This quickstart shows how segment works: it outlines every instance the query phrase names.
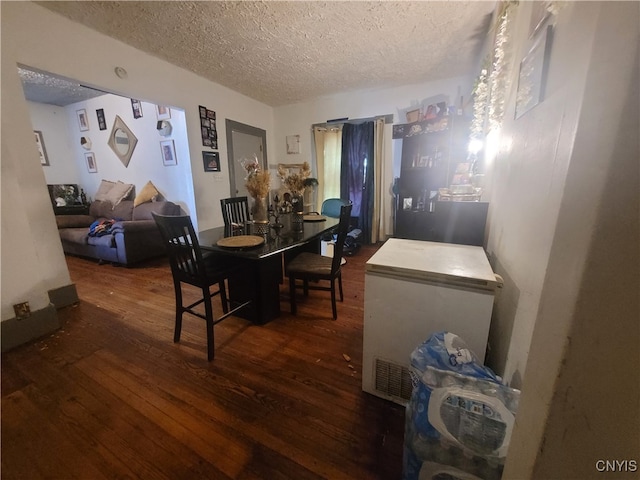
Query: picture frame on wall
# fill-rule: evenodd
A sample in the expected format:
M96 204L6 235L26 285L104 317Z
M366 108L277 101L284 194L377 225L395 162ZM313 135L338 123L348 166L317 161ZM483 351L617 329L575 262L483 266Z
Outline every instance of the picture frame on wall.
M96 112L99 128L99 130L106 130L107 128L106 120L105 118L104 109L97 109Z
M142 118L143 116L141 101L136 99L131 99L132 108L133 114L134 119Z
M86 109L80 109L76 111L80 131L88 131L89 129L89 123L87 114Z
M221 171L220 167L219 154L218 152L214 152L202 151L203 158L204 172L219 172Z
M286 142L287 154L299 154L300 152L300 135L288 135L290 136L286 136Z
M552 25L547 25L546 30L544 30L534 42L532 47L522 60L520 66L516 98L515 119L519 118L538 104L543 100L550 53L550 49L552 32Z
M87 152L89 153L85 153L85 158L88 172L91 173L97 173L97 165L95 157L95 154L92 152Z
M174 142L173 140L166 140L160 142L162 154L163 164L165 166L173 166L177 165L177 161Z
M41 131L34 131L36 144L38 149L40 160L40 164L43 166L50 166L45 146L44 144L43 135Z
M157 117L158 120L166 120L171 118L171 111L169 107L162 105L156 105Z

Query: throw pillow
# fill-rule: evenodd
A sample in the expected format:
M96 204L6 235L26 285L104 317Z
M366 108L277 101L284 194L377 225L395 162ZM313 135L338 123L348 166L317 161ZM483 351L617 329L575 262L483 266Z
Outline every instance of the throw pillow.
M107 201L107 195L112 188L116 185L115 182L108 181L103 179L100 184L98 190L95 195L95 200L103 201Z
M150 180L146 184L134 199L134 208L141 204L153 201L155 201L159 194L159 192Z
M118 182L109 191L106 196L106 200L110 202L113 207L117 206L120 202L128 197L132 190L134 186L131 184L122 183Z

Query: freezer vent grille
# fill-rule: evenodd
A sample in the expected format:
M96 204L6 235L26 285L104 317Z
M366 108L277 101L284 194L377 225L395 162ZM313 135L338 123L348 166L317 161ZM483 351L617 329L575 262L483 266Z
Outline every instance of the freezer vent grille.
M376 358L375 361L375 388L376 390L389 396L396 397L407 401L410 399L412 391L412 384L410 374L408 368L392 363L388 361Z

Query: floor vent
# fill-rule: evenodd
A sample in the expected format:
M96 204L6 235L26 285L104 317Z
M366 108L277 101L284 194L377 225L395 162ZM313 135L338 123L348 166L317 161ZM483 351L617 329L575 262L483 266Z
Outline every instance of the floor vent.
M408 368L383 360L375 358L375 388L376 390L389 396L396 397L407 401L410 399L412 391L412 384Z

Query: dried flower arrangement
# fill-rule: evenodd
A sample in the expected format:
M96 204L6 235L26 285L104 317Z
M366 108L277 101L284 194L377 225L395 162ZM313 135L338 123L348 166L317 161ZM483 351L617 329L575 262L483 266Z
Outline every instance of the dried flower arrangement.
M309 176L310 178L311 170L309 163L305 161L300 171L296 173L290 173L285 165L279 165L278 170L278 174L285 187L294 195L301 196L306 188L305 181Z
M266 198L270 189L270 171L263 171L260 166L256 156L253 160L242 159L241 163L247 174L245 178L246 182L245 183L248 193L254 198Z

